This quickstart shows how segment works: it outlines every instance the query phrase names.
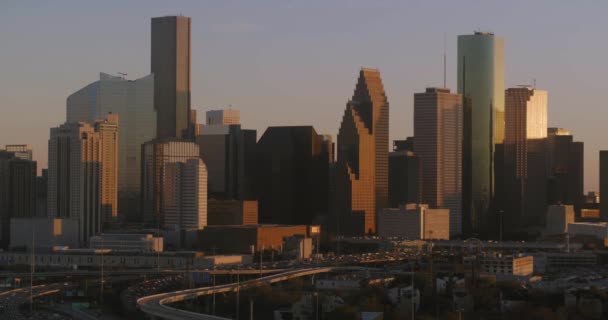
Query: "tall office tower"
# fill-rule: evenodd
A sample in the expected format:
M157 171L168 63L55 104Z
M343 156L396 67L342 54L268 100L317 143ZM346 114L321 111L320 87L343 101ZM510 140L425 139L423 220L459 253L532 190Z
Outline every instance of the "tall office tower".
M394 140L393 143L393 151L414 151L414 137L407 137L406 140Z
M487 233L489 225L493 225L490 209L494 194L494 157L495 145L503 143L504 135L504 40L491 33L476 32L472 35L462 35L458 37L458 70L457 75L458 93L462 94L464 110L463 117L464 130L463 151L463 232L467 234Z
M237 110L213 110L206 113L206 125L200 128L200 132L196 139L200 149L200 156L206 164L209 174L209 195L215 198L230 199L247 199L251 197L253 154L256 142L257 134L256 130L246 130L241 128Z
M454 237L462 234L462 152L463 126L463 117L462 96L458 94L452 94L449 89L441 88L427 88L424 93L415 93L414 98L414 134L415 140L414 151L420 159L422 183L422 203L428 204L432 208L446 208L450 210L450 236Z
M157 139L174 138L191 139L189 125L190 125L191 81L190 71L191 67L191 21L189 17L179 16L152 17L151 24L151 71L154 75L154 107L157 113Z
M12 145L6 145L5 148L6 151L13 153L16 158L18 158L26 160L33 160L33 153L30 145L22 144L16 144Z
M197 144L189 141L169 139L165 140L153 140L145 143L142 147L142 192L143 221L149 226L154 227L163 228L167 227L167 209L166 204L175 200L167 198L180 193L176 190L171 191L171 188L176 188L181 185L172 184L176 179L175 163L179 163L184 164L190 160L195 160L199 159L199 148Z
M547 92L530 87L518 87L505 90L505 136L503 150L503 185L500 189L505 194L500 196L502 201L500 210L504 210L504 225L511 230L534 226L544 225L544 217L547 210L546 199L547 175L546 161L547 113Z
M204 162L199 158L193 158L182 162L170 162L165 164L163 178L163 199L162 208L164 219L164 227L173 230L199 230L204 228L207 224L207 171Z
M23 154L18 150L13 152L5 150L0 150L0 247L5 248L8 246L10 239L10 218L16 218L31 217L35 215L36 208L35 195L36 162L22 158Z
M608 222L608 151L602 149L599 153L599 174L600 202L600 217L601 221ZM604 197L601 196L604 191Z
M48 195L47 211L49 217L78 219L79 223L79 240L82 245L86 244L91 236L100 232L103 224L109 222L116 216L117 188L117 175L118 115L110 114L103 120L98 120L92 125L86 122L66 123L51 129L49 142Z
M150 75L134 80L129 80L100 72L100 79L88 85L70 95L67 99L67 122L78 122L82 121L94 124L97 119L103 118L109 113L117 114L120 118L120 131L118 147L118 214L120 218L133 221L137 219L141 213L140 203L141 151L141 145L145 142L153 139L156 135L156 113L153 102L154 98L154 75Z
M547 163L549 170L549 178L547 194L548 204L560 204L573 205L577 214L582 206L584 194L583 190L584 176L584 146L583 142L575 142L569 131L559 128L548 128L547 147Z
M353 97L347 104L338 135L338 146L335 183L336 192L337 228L339 233L358 235L376 232L376 220L378 209L388 207L388 156L389 106L378 70L374 69L363 68L360 73Z
M36 177L36 212L35 217L47 217L47 200L48 178L48 169L42 169L41 175Z
M269 127L264 133L256 145L255 167L255 194L259 203L259 223L288 224L312 224L315 218L328 214L328 186L329 162L328 148L322 135L317 134L312 126L295 126L291 127Z
M420 163L419 159L414 152L407 150L403 151L394 151L389 153L389 204L391 208L396 208L411 203L420 203L421 196L420 192L421 190Z

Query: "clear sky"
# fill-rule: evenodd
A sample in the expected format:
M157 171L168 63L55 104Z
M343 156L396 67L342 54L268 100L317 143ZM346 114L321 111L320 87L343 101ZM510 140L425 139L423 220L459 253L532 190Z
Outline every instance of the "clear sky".
M240 110L243 127L258 129L258 138L269 125L313 125L319 133L336 134L347 102L352 95L359 67L366 66L380 68L390 104L390 139L401 139L413 133L413 93L422 91L426 86L442 86L443 37L447 36L448 66L448 87L455 89L456 36L477 30L490 31L505 38L506 87L536 82L538 88L549 91L549 125L569 128L577 140L585 142L585 190L598 190L598 150L608 148L605 138L608 66L607 1L414 1L149 1L43 1L1 0L0 6L0 144L31 143L40 166L46 168L48 129L65 121L65 101L68 95L98 79L98 72L126 72L131 80L146 75L150 70L150 17L181 14L192 17L192 107L201 113L210 109L231 106Z

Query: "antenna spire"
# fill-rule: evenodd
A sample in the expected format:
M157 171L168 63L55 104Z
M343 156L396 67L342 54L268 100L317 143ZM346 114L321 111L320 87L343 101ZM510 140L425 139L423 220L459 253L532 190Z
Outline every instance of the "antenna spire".
M446 34L444 31L443 55L443 88L447 88L446 83Z

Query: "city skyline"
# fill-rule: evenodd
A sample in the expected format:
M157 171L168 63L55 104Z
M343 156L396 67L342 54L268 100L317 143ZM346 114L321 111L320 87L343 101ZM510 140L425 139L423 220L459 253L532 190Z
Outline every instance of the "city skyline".
M0 121L0 144L27 143L32 145L39 169L46 167L46 128L64 122L65 99L69 93L95 80L99 72L126 72L131 80L149 74L150 27L148 18L180 12L192 17L192 107L200 112L232 105L242 111L242 121L245 126L262 132L271 125L313 125L320 132L336 135L343 105L343 97L351 91L349 80L361 66L374 66L381 70L392 107L390 140L405 138L412 134L413 93L421 87L441 85L442 81L443 36L447 37L447 86L455 92L456 35L471 33L478 28L492 31L505 39L505 87L536 83L549 92L549 126L569 128L585 145L585 190L598 190L598 150L606 148L594 133L601 127L600 119L581 119L580 112L602 114L598 86L607 70L599 62L608 49L595 41L607 25L598 15L603 10L583 10L572 4L514 2L507 4L476 4L475 12L468 12L466 4L439 3L396 6L380 5L368 12L366 3L354 3L348 6L328 5L328 12L344 11L357 17L369 12L369 19L361 25L334 23L331 19L345 19L340 16L320 15L311 30L304 30L305 23L324 5L314 4L302 9L299 4L279 5L270 11L234 4L210 5L204 8L193 4L175 3L169 4L151 3L143 8L134 3L115 14L107 4L96 4L92 9L71 1L38 6L9 2L3 5L0 36L13 44L2 52L7 56L0 63L7 72L0 76L0 104L5 112L25 120L25 112L42 114L30 124L5 118ZM439 17L445 23L421 22L419 17L442 7ZM368 41L371 47L389 46L391 53L368 49L353 50L362 41ZM535 20L533 12L542 9L545 14L542 25ZM300 88L319 93L315 98L299 95ZM18 41L18 30L25 30L29 41ZM16 137L15 132L27 125L34 128ZM275 27L286 22L282 15L294 18L279 31ZM99 15L85 19L77 15L94 11ZM65 45L44 50L45 46L55 42ZM501 11L501 16L478 14ZM517 28L511 23L516 16L519 22ZM37 87L35 94L23 88ZM231 20L220 19L230 12ZM318 35L323 27L330 32ZM308 112L304 105L318 112Z

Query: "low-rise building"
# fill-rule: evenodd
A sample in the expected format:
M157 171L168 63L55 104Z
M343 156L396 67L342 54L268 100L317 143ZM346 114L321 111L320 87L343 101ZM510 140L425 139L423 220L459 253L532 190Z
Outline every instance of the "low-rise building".
M308 237L298 236L293 236L285 239L284 241L283 254L288 257L301 261L305 259L309 259L312 255L314 250L312 238Z
M496 275L521 276L529 276L533 274L534 268L533 260L535 259L530 255L499 255L488 255L479 257L482 270L488 273Z
M32 246L38 250L48 251L57 246L65 246L73 248L79 247L79 223L77 219L68 219L37 217L29 218L11 218L10 248L23 248L29 251Z
M571 205L550 205L547 211L546 226L546 234L550 235L557 234L563 234L568 232L568 226L570 223L574 223L575 219L574 207Z
M89 247L93 249L110 249L116 251L150 252L163 252L163 237L156 237L152 234L109 234L103 234L91 237L89 241Z
M569 223L568 228L568 233L572 236L576 237L577 236L589 236L594 237L598 239L602 239L608 238L608 223L604 222L580 222L576 223Z
M378 216L378 235L381 237L394 237L412 239L430 239L449 240L450 230L450 214L449 209L430 209L426 204L408 204L399 208L388 208L381 210Z
M254 225L258 224L258 202L254 200L232 200L210 199L208 202L208 214L207 219L208 225Z

